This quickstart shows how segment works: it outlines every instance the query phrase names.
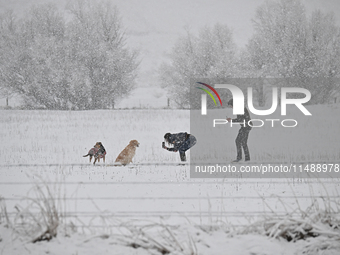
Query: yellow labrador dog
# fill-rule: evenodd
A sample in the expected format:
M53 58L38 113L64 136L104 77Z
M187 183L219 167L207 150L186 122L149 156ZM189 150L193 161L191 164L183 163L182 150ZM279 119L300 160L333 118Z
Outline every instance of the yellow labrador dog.
M125 148L118 156L116 159L115 163L120 163L123 165L125 165L131 163L136 151L136 147L139 147L139 142L136 140L131 140L130 142Z

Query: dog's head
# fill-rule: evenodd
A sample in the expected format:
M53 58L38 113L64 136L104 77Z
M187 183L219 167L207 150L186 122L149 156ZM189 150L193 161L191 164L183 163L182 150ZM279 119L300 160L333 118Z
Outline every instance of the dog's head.
M139 142L136 140L131 140L130 143L130 145L132 145L136 147L139 147Z
M100 148L103 146L101 142L97 142L94 146L94 147L99 149Z

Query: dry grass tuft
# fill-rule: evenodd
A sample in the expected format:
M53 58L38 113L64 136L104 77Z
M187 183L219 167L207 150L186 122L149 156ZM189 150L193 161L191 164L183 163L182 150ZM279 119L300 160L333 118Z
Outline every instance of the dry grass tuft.
M282 198L278 197L278 200L285 209L286 207L286 216L279 215L266 204L266 205L270 210L270 214L264 214L263 219L256 222L244 228L240 234L259 233L273 238L286 240L290 242L295 242L299 240L305 240L307 244L302 251L308 254L322 250L330 249L340 250L340 197L332 198L329 196L316 198L311 190L311 202L309 207L303 209L296 197L295 202L295 209L284 202Z
M0 224L1 224L5 223L5 227L10 227L11 225L7 211L6 204L5 205L5 200L4 198L0 196Z
M60 196L60 190L57 190L56 187L51 187L44 181L40 177L37 181L33 181L34 184L28 195L22 198L29 204L26 206L16 205L15 208L18 211L13 220L12 226L15 232L21 236L29 239L29 242L35 243L41 241L48 241L57 236L58 228L60 225L62 217L62 213L61 206L62 200Z
M170 227L163 224L155 223L147 225L139 226L131 222L122 224L121 229L122 233L115 238L120 244L134 248L142 248L152 253L165 254L184 254L193 255L197 254L197 248L189 233L186 237L183 231L177 231L173 228L179 228L177 227Z

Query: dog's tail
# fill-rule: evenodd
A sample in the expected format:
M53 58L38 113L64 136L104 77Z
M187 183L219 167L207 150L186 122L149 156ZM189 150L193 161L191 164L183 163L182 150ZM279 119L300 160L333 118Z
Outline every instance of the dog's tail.
M85 157L86 157L90 155L91 154L87 154L87 155L82 156Z

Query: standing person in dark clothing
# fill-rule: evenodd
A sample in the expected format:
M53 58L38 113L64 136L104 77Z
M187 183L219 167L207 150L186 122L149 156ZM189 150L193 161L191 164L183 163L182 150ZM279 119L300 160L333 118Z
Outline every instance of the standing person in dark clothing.
M167 132L164 136L165 141L174 146L171 148L169 148L165 146L165 142L162 143L162 148L171 151L175 152L179 151L181 161L186 161L186 157L185 152L186 151L196 144L197 140L196 139L193 135L187 133L181 132L183 133L172 134Z
M252 128L252 124L249 112L245 107L244 109L244 114L242 115L237 115L237 118L234 119L228 118L227 119L228 122L236 123L240 123L241 128L240 128L239 132L235 141L236 142L237 154L237 158L232 162L239 162L242 158L242 147L245 155L245 161L250 161L250 155L247 143L249 133ZM233 108L233 99L229 100L228 105L229 107Z

